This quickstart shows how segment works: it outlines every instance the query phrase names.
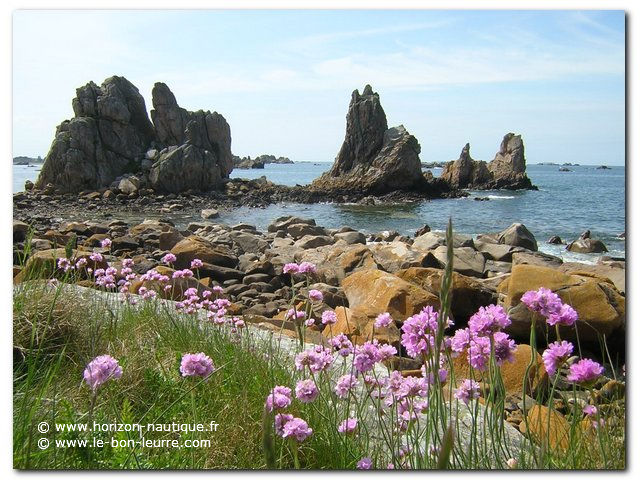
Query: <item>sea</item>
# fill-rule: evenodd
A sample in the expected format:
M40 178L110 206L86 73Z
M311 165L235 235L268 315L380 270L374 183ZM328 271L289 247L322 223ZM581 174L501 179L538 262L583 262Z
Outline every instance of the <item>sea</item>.
M551 236L558 235L567 243L579 237L583 231L590 230L592 236L603 241L612 257L625 258L625 240L617 237L625 231L625 166L612 166L606 170L591 166L569 166L569 172L560 171L558 165L528 164L527 173L533 183L539 187L539 191L470 191L469 197L454 199L442 199L395 205L366 205L321 203L313 204L279 203L262 208L245 207L223 212L217 221L228 224L249 223L263 230L277 217L291 215L315 219L317 224L330 228L349 226L364 232L396 231L411 237L416 230L427 223L433 231L444 231L450 217L455 232L473 235L502 230L515 222L523 223L536 237L540 251L562 257L566 261L595 263L602 254L579 254L566 251L564 246L545 243ZM254 179L264 176L272 182L291 186L308 184L331 167L331 163L319 162L298 162L294 164L267 164L264 169L234 170L230 177ZM35 180L42 166L13 165L13 192L23 191L25 180ZM441 168L431 168L434 176L440 176ZM474 197L488 197L489 201L476 201Z

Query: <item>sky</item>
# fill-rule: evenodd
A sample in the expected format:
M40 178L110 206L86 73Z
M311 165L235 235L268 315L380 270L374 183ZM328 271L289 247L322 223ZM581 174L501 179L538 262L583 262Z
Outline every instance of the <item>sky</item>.
M485 11L435 10L407 11L379 10L287 11L283 10L159 11L56 11L16 10L13 15L13 155L46 156L58 124L74 115L70 104L76 89L90 81L100 84L111 75L123 75L139 88L151 110L151 89L156 81L166 82L183 108L217 111L227 119L231 128L233 154L243 156L269 153L299 161L333 161L345 136L345 119L352 91L370 84L378 92L390 126L402 124L420 141L422 162L454 160L468 141L473 159L492 160L506 132L522 134L528 163L546 162L621 165L625 162L625 16L623 11Z

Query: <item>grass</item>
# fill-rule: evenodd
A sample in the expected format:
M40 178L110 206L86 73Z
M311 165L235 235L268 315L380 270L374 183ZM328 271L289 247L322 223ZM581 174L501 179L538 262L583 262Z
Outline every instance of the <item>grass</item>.
M54 290L42 284L30 282L17 291L14 297L15 341L20 347L14 367L14 467L21 469L121 469L125 468L214 469L257 469L266 467L261 442L264 399L274 384L292 383L292 372L266 360L266 351L251 345L246 336L236 337L224 334L217 328L202 325L151 302L139 309L125 308L118 317L112 317L106 305L79 303L72 293L61 289ZM43 436L35 428L40 422L57 423L87 423L91 395L90 389L81 383L84 366L96 356L106 352L118 359L126 374L120 380L108 382L100 392L92 420L99 423L219 423L217 432L202 436L211 440L211 448L192 448L187 452L171 448L125 449L106 447L98 452L90 448L37 448L37 440ZM210 356L218 369L207 382L196 382L180 377L179 366L182 353L201 351ZM321 428L301 452L301 463L309 469L332 466L335 453L325 442L325 432ZM87 434L65 432L56 436L58 440L81 438ZM163 434L154 438L174 438L175 434ZM95 434L96 438L108 439L110 435ZM279 466L290 467L285 457ZM53 434L45 436L53 441Z
M504 387L495 360L491 360L483 403L471 402L468 407L453 401L453 390L461 379L451 378L453 370L449 352L436 348L434 356L424 358L425 369L436 377L441 360L450 373L448 382L429 389L425 420L410 422L406 432L397 432L394 413L382 415L379 404L364 391L341 402L333 392L334 382L321 373L312 377L321 395L309 405L294 401L286 412L302 418L313 428L313 435L299 444L274 434L273 415L264 411L265 398L275 385L292 386L310 375L280 361L269 345L258 341L245 328L234 334L229 328L198 321L157 300L142 301L137 307L124 304L114 309L114 295L79 295L75 289L50 285L43 281L28 281L14 289L14 469L261 469L266 468L353 469L364 456L372 457L378 468L384 468L390 460L396 468L444 468L467 469L507 468L506 459L512 457L522 469L625 469L625 399L610 401L599 409L605 426L585 432L582 412L576 399L585 392L574 387L563 407L568 424L567 449L553 448L551 438L522 437L522 446L515 452L504 433ZM155 442L205 440L211 443L198 448L138 447L128 442L139 438L138 432L95 432L57 430L55 424L107 424L217 424L217 431L200 432L180 431L146 433L144 437ZM120 379L107 381L95 397L81 378L87 362L104 353L117 358L124 372ZM212 358L217 370L205 381L180 377L179 368L182 354L203 352ZM451 259L442 278L440 319L446 318L450 306ZM352 437L338 434L335 426L349 416L358 416L360 433ZM554 379L536 393L535 404L554 406ZM56 442L104 440L105 446L56 447ZM439 346L446 333L442 320L435 335ZM402 446L411 446L413 453L401 458L397 450ZM472 440L464 444L457 435L463 428ZM344 359L341 374L349 373L354 365ZM46 422L52 427L48 433L38 432L39 423ZM461 424L462 412L471 416L472 424ZM48 448L38 448L43 437L52 442ZM551 417L540 419L550 432ZM530 344L536 346L535 332L532 328ZM427 454L430 445L438 449L434 455Z

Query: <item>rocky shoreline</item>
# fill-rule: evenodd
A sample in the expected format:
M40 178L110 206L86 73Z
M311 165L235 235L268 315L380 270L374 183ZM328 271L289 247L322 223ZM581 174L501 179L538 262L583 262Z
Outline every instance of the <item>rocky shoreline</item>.
M348 307L353 324L365 328L372 320L373 311L388 311L399 318L406 318L427 304L437 305L440 279L446 260L445 234L421 229L413 239L393 232L366 234L348 227L330 229L317 225L313 219L283 217L273 220L265 233L248 224L226 225L209 221L193 222L181 231L169 220L148 219L143 222L101 221L67 222L51 217L49 226L35 224L32 236L26 223L14 219L14 282L23 281L38 268L65 254L64 246L73 247L76 258L87 256L94 251L102 253L110 265L117 265L125 258L132 258L140 275L152 268L168 270L186 268L196 257L205 263L199 270L200 281L192 279L200 289L220 285L239 313L258 316L262 322L282 324L291 299L291 277L282 271L285 264L293 262L310 262L318 266L312 287L324 293L325 308ZM537 241L523 224L515 224L500 233L472 236L454 235L454 257L453 316L459 329L480 306L501 303L514 321L510 333L517 339L527 341L532 317L518 300L524 291L544 286L569 299L581 318L578 330L582 344L597 347L597 334L606 335L609 343L619 352L624 350L625 314L625 263L602 257L596 265L573 263L537 251ZM169 252L178 258L170 268L160 261ZM112 240L109 248L99 247L104 239ZM84 284L91 287L92 281L86 277ZM564 332L570 338L575 332Z

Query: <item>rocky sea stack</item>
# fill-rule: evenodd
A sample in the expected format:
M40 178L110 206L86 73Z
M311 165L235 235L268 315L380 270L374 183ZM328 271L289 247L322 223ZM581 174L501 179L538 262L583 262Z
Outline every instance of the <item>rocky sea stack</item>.
M420 146L416 138L401 125L396 127L388 128L386 116L381 104L378 93L374 92L371 86L367 84L361 95L358 90L353 91L347 115L346 134L341 148L330 171L324 174L312 183L311 189L332 192L348 192L357 191L369 194L383 194L399 190L424 190L429 184L423 175L419 158Z
M524 146L521 136L513 133L507 133L502 140L499 150L491 162L473 160L470 154L470 147L468 143L464 146L458 159L447 163L444 168L441 178L453 189L471 188L484 190L501 189L513 190L526 189L537 190L526 174L526 163L524 151Z
M76 90L76 97L72 100L75 117L62 122L57 128L55 137L35 187L60 192L76 192L105 188L124 179L136 189L150 187L157 191L177 192L189 189L204 190L219 189L233 168L232 161L230 127L222 115L205 111L190 112L179 107L173 94L164 83L155 84L152 94L153 109L149 120L144 99L137 88L124 77L113 76L105 80L99 88L93 81Z

